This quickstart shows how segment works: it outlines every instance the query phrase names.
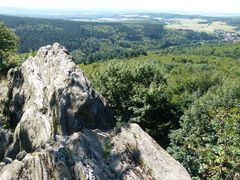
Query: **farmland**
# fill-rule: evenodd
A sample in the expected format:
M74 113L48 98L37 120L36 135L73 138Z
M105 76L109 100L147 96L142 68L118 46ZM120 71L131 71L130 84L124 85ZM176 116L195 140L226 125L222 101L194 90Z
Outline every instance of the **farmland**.
M170 21L169 21L165 27L169 29L176 29L191 30L205 32L209 33L213 33L216 31L220 31L232 33L236 32L236 27L230 25L225 22L217 21L210 22L205 19L196 18L194 19L177 18Z

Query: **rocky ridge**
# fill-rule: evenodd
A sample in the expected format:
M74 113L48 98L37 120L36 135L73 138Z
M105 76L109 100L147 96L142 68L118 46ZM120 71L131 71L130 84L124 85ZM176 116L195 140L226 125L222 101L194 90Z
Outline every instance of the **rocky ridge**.
M2 104L0 107L0 119L9 122L9 126L13 132L3 129L2 122L0 128L0 179L70 179L155 179L184 180L191 179L189 175L183 167L160 147L155 141L136 124L127 124L113 128L113 122L112 113L105 100L100 94L93 89L81 70L76 66L73 59L65 48L56 43L51 46L50 45L40 48L35 57L31 57L24 62L20 68L11 69L8 73L8 87L4 90L0 90L0 99Z

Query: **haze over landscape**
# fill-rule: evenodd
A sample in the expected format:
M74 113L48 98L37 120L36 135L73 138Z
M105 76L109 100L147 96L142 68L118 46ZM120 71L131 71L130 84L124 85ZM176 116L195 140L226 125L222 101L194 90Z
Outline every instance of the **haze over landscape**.
M232 14L240 12L240 0L166 0L147 0L149 1L141 0L123 0L119 1L107 0L87 0L89 1L81 0L67 0L69 1L61 0L50 0L52 1L44 0L39 1L25 0L1 0L0 7L12 7L16 8L37 9L73 9L96 10L134 10L157 11L170 12L174 11L175 12L198 13L228 13Z

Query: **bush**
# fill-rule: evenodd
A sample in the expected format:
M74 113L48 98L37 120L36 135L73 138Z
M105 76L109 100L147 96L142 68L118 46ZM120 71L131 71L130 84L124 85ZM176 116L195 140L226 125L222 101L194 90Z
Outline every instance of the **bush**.
M240 143L240 112L239 108L240 102L240 88L238 80L237 82L231 84L228 82L222 86L214 88L198 100L194 102L190 108L185 112L181 119L181 128L171 133L171 144L169 149L167 150L186 167L193 177L204 179L212 178L215 179L233 179L240 175L240 149L239 151Z
M6 27L3 23L0 23L0 71L4 71L12 66L16 65L15 64L15 62L13 56L15 53L17 49L18 43L18 39L14 32L10 29Z
M107 97L115 113L115 118L117 122L136 122L165 148L168 144L168 134L171 129L177 125L174 107L170 104L165 92L166 86L166 81L161 72L160 61L147 62L142 62L130 64L122 63L111 63L103 67L91 76L94 76L91 78L96 89L100 91L105 97Z
M96 63L89 65L80 65L91 80L96 89L108 98L114 109L117 121L136 122L156 140L164 148L169 145L169 138L171 141L168 151L185 166L194 179L239 179L239 167L240 125L239 119L240 117L240 84L239 80L240 72L240 62L236 59L221 57L217 57L193 55L182 55L149 53L147 57L133 58L129 60L113 60L108 62Z

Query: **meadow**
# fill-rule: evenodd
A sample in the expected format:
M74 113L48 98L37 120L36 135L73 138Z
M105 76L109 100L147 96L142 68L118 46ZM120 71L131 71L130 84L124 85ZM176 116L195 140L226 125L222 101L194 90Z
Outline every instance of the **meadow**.
M179 29L186 30L191 30L203 32L212 33L216 31L232 32L236 32L236 27L228 24L225 22L220 21L216 21L208 22L208 20L199 18L189 19L178 18L171 22L165 26L168 29L176 29L181 30Z

